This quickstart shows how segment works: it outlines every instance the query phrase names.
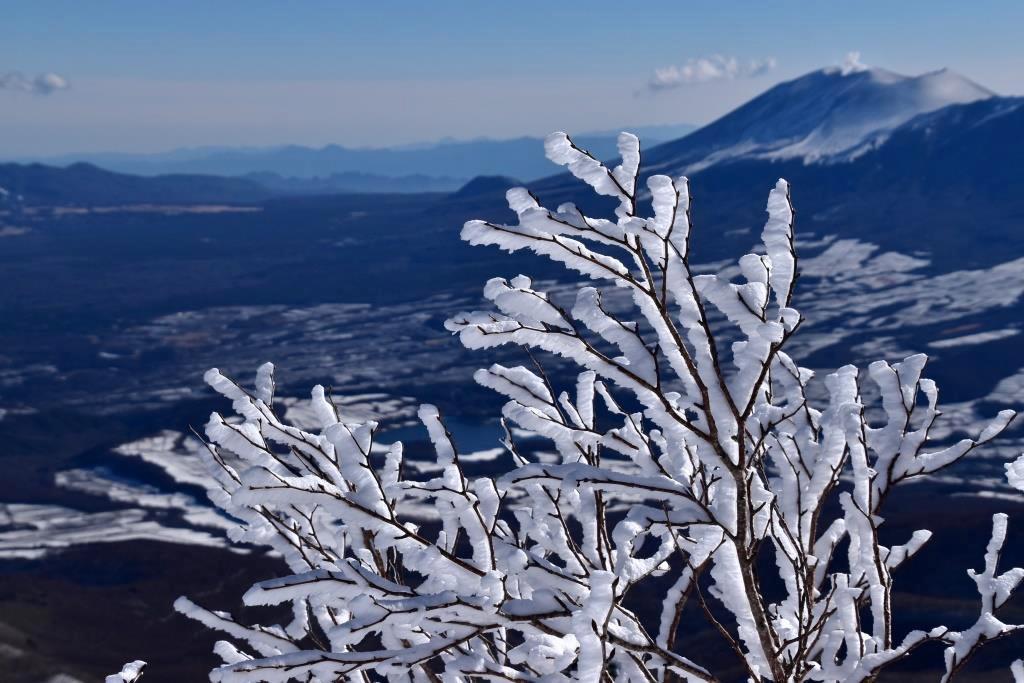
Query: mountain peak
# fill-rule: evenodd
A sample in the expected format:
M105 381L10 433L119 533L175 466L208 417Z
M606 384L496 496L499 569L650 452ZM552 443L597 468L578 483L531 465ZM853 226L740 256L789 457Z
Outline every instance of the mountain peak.
M952 70L944 67L938 70L926 73L914 78L921 86L930 90L933 97L946 100L951 104L960 104L996 96L995 92Z
M820 73L831 76L844 77L855 77L881 83L889 83L904 79L906 77L883 68L870 66L862 62L858 51L848 52L841 64L826 67L814 73Z
M863 64L856 53L850 53L843 65L825 68L777 85L728 114L681 140L658 147L648 153L648 160L657 163L659 172L692 174L712 165L739 158L801 159L808 162L849 158L868 144L874 144L890 131L917 116L955 104L962 104L992 97L995 93L946 68L912 77Z
M915 76L905 75L879 67L866 65L860 61L860 52L850 52L841 65L826 67L811 74L816 73L854 80L861 80L882 85L895 85L908 82L917 82L955 93L959 91L963 97L971 97L970 101L997 94L947 67L941 68Z

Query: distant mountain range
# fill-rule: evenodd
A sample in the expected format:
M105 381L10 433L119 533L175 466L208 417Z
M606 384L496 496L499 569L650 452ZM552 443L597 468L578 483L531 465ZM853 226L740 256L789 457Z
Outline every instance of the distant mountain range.
M900 185L916 182L946 166L924 165L922 161L970 138L947 163L962 164L964 157L1000 167L976 170L969 185L981 191L992 191L991 179L981 184L980 178L1002 173L1012 185L1018 172L1015 164L1001 162L1020 128L994 133L982 140L978 137L1019 116L1020 100L1003 97L947 69L911 77L876 68L851 70L833 68L816 71L774 87L699 130L659 144L659 135L686 133L688 126L637 128L644 151L644 172L694 175L733 165L767 164L772 173L804 176L807 170L837 184L872 183L883 176ZM443 141L437 144L388 149L349 149L337 146L314 149L295 146L259 149L223 148L180 150L160 155L100 155L92 159L110 170L80 161L65 168L39 165L0 164L0 186L31 203L250 203L281 196L357 193L458 192L458 198L491 192L514 177L543 192L572 191L576 182L565 173L535 180L556 168L541 155L542 141L536 137L510 140ZM574 141L603 160L617 157L613 131L574 136ZM470 183L472 177L490 178L487 182Z
M315 195L349 193L410 193L449 192L459 188L467 183L466 178L418 174L395 176L389 176L349 171L311 178L290 176L269 172L254 172L239 177L252 181L277 194L294 195Z
M542 139L531 136L505 140L443 140L437 143L388 148L348 148L337 145L314 148L294 145L262 148L204 148L182 149L156 154L87 154L32 160L60 166L78 162L86 162L114 171L139 175L194 174L254 177L272 187L298 193L322 192L399 191L409 192L455 190L473 176L503 174L529 181L550 174L553 167L539 152L542 148ZM631 127L649 146L678 138L696 129L691 124ZM599 131L580 135L580 142L600 157L615 155L617 131Z

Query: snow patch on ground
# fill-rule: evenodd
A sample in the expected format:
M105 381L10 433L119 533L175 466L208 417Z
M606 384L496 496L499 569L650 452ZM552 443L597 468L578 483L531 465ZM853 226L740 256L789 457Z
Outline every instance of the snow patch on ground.
M197 439L189 438L179 432L164 430L159 434L122 445L113 450L118 454L137 457L163 470L176 482L207 488L211 479L198 454L198 449L204 447Z
M73 545L131 540L153 540L197 545L231 547L225 534L238 524L224 515L205 499L179 491L165 491L156 486L118 477L110 468L99 467L92 469L73 469L56 472L55 481L58 486L116 503L132 505L132 509L85 513L61 506L0 504L0 559L36 559ZM127 458L137 458L159 469L178 484L209 490L215 483L198 455L204 446L197 437L165 429L158 434L118 446L113 452ZM392 427L414 422L417 404L409 397L393 397L384 393L367 393L333 398L341 413L351 420L387 419ZM275 401L283 410L286 420L305 428L314 428L315 421L309 400L287 397ZM412 505L407 511L412 517L431 518L433 507ZM497 456L492 450L464 455L467 462L481 462ZM388 444L376 443L373 451L380 453L386 452Z
M111 476L103 470L74 469L56 473L55 479L58 486L99 497L105 497L116 502L129 503L145 509L164 510L173 510L181 513L183 521L192 527L211 528L227 531L239 525L226 517L208 504L199 502L192 496L182 493L167 493L151 486L122 481Z
M14 504L0 504L0 559L38 559L49 553L75 545L93 543L106 543L143 540L217 547L226 545L222 538L200 530L167 526L149 517L143 509L132 509L90 513L54 505Z
M342 419L346 421L386 420L394 426L406 426L419 423L415 419L418 405L412 397L393 397L383 393L368 393L331 397ZM320 426L310 399L285 398L280 401L285 406L284 421L305 430L317 430Z
M1005 378L998 383L992 393L988 396L988 400L1009 405L1021 405L1024 401L1024 368L1020 368L1015 374Z
M437 321L456 310L476 306L474 301L439 295L422 302L378 307L354 304L330 304L301 308L262 306L217 308L173 314L125 331L109 346L112 364L131 357L131 348L161 349L201 336L204 343L190 347L189 360L196 376L228 357L247 372L269 357L279 361L291 386L334 385L334 399L345 418L384 420L388 428L415 424L416 400L401 393L426 380L438 385L465 385L482 359L464 351L441 332ZM787 350L798 360L835 346L851 348L858 366L877 358L899 359L921 349L911 348L923 325L942 325L950 331L929 346L938 350L1008 338L1020 332L1010 328L961 334L988 312L1018 305L1024 293L1024 258L988 268L927 275L927 259L878 249L876 245L855 239L837 239L829 235L802 240L800 310L807 322ZM203 544L224 544L223 531L231 524L201 497L116 478L110 471L75 469L57 474L59 485L135 508L105 513L105 519L66 510L52 518L60 521L32 533L54 537L53 545L17 550L37 555L74 543L99 542L93 526L70 523L76 518L122 525L114 536L129 534ZM199 457L200 440L178 432L166 431L115 448L117 455L139 459L162 470L178 484L206 489L212 482ZM985 398L943 405L947 426L932 435L937 440L975 434L991 415L991 403L1018 408L1024 401L1024 369L1000 382ZM1017 430L974 455L971 481L957 481L973 490L1007 491L1001 464L1024 450ZM136 386L102 398L101 411L116 411L140 401L181 401L200 395L197 387L170 388L178 378L142 374ZM284 420L315 431L316 424L308 398L283 397L274 402ZM512 436L539 462L555 460L531 434L515 429ZM24 373L0 373L0 385L31 381L33 374L57 374L57 368L37 366ZM535 282L555 300L575 296L576 283ZM604 303L614 312L630 307L628 293L614 288L606 292ZM501 449L491 448L461 456L466 465L501 458ZM721 261L699 269L736 278L738 267ZM432 463L409 459L407 465L422 473L437 472ZM3 528L7 554L13 552L14 528ZM42 511L20 510L18 516L42 521ZM166 529L166 515L191 529ZM374 449L380 454L387 447L381 439ZM32 534L17 535L25 543ZM831 370L819 368L819 377Z
M938 349L981 344L1016 336L1020 331L1016 329L1002 329L943 339L929 343L929 347Z

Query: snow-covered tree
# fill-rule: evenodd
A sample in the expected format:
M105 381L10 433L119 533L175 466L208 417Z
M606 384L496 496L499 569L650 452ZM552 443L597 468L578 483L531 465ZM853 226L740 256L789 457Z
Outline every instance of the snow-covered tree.
M639 188L640 151L636 136L620 135L621 165L609 169L559 132L545 141L548 156L617 204L613 219L589 218L569 203L550 211L522 187L507 193L517 224L470 221L461 235L472 244L533 251L593 280L568 305L535 288L528 276L489 280L483 292L496 309L455 315L445 325L473 350L512 344L557 355L580 371L569 392L539 368L492 366L475 374L475 381L504 395L505 447L517 465L498 479L468 477L436 407L425 405L418 412L433 444L440 474L432 479L407 476L401 443L381 446L376 423L344 420L320 385L311 394L321 430L307 431L285 423L275 411L273 365L262 366L250 391L212 369L207 382L232 402L238 419L213 414L206 428L214 502L241 523L232 540L269 546L283 557L293 574L255 584L243 597L244 604L288 606L290 617L273 626L248 625L180 598L176 609L229 637L214 647L225 663L210 675L215 681L712 681L718 678L699 652L687 652L680 622L686 609L703 615L738 657L751 681L865 681L929 641L944 646L946 681L985 643L1023 627L1002 622L996 614L1024 577L1024 569L997 566L1007 530L1006 515L995 515L982 571L969 570L981 599L977 622L960 632L943 626L906 633L891 605L896 569L930 540L931 531L919 530L896 546L881 544L882 507L894 487L949 466L1006 429L1014 413L1003 411L976 437L933 450L926 442L938 415L936 384L923 376L925 356L870 364L865 377L851 365L823 378L828 397L815 407L809 398L812 375L784 351L802 321L792 303L798 271L788 184L780 180L769 195L762 251L739 259L740 282L691 270L688 179L653 175ZM516 440L523 432L548 438L558 458L540 459ZM630 304L635 321L606 303L610 291ZM877 410L863 396L880 395Z

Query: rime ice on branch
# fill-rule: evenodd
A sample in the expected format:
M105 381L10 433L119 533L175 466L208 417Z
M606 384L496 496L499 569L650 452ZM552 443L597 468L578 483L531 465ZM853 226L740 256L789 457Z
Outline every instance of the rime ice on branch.
M925 356L871 364L866 379L850 365L825 378L829 400L816 408L806 398L812 373L789 358L784 347L802 320L792 305L797 268L789 187L781 179L770 193L763 252L740 258L741 283L690 271L690 205L687 179L653 175L639 188L640 149L634 135L620 135L621 165L610 170L558 132L546 140L547 155L601 194L618 201L614 220L587 217L570 203L550 211L524 188L507 193L517 224L469 221L462 237L473 244L536 252L592 280L566 309L524 277L490 280L483 291L496 310L462 313L445 324L470 349L512 344L556 354L581 368L572 391L558 391L539 369L494 365L475 374L477 382L509 397L502 413L515 468L497 480L467 477L436 408L424 405L419 413L435 448L441 475L425 481L404 477L402 445L377 445L377 423L344 421L319 385L312 394L322 429L311 433L283 423L274 410L272 365L261 367L252 393L212 369L206 380L232 402L241 423L213 414L207 427L209 468L221 487L213 500L240 523L233 540L270 546L284 557L293 575L256 584L243 597L247 605L290 605L291 620L274 626L248 625L180 598L177 609L229 637L214 648L226 663L211 674L215 681L479 681L716 681L700 652L688 652L679 624L684 609L706 615L755 681L865 681L927 641L944 644L947 678L955 674L981 644L1019 629L995 616L1024 576L1024 570L997 567L1007 519L997 514L982 572L972 572L982 603L977 623L960 633L944 627L906 633L890 604L896 569L930 539L926 529L891 547L880 545L881 505L896 485L943 469L1006 429L1014 413L1002 412L979 436L933 451L925 443L938 414L936 384L922 377ZM549 438L560 458L555 462L534 462L515 447L511 425ZM627 607L627 597L653 582L664 587L660 618L645 619ZM601 286L628 292L637 320L627 320L603 305ZM869 422L860 389L869 380L881 392L882 425ZM768 599L761 558L773 559L780 597ZM433 510L434 521L414 523L425 504ZM649 193L652 216L640 215Z
M135 660L124 665L119 673L110 675L105 678L105 683L135 683L142 678L147 662L140 660Z

